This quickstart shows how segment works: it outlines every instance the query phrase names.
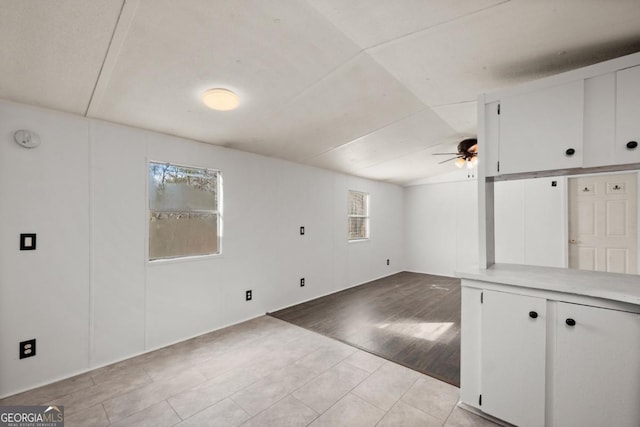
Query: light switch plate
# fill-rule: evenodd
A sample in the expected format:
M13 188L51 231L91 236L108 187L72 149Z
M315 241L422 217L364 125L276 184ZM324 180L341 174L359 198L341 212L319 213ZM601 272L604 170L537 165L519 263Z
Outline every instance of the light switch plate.
M20 249L21 251L26 250L35 250L36 248L36 234L34 233L23 233L21 234L20 235Z

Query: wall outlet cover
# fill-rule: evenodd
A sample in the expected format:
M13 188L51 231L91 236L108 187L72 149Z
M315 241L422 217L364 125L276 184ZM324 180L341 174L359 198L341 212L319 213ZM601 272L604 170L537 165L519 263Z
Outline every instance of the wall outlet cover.
M35 356L36 354L36 339L32 339L24 341L19 343L19 358L22 359Z

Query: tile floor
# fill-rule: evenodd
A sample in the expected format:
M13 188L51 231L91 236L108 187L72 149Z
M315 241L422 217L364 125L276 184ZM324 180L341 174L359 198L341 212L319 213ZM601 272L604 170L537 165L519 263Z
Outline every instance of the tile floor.
M264 316L65 380L0 400L0 405L64 404L66 427L119 426L258 426L262 427L275 426L422 426L491 426L496 425L456 407L459 390L455 387L318 334L268 316Z

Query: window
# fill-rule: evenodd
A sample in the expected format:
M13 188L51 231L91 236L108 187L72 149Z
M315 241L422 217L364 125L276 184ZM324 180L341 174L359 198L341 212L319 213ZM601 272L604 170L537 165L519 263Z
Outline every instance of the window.
M348 211L348 241L368 239L369 237L369 195L366 193L349 190Z
M149 162L149 260L156 260L192 256L216 254L220 253L221 209L221 174L216 170Z

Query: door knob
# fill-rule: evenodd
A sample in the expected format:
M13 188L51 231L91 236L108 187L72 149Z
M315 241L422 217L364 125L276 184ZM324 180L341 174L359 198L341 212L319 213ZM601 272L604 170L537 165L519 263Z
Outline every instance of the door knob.
M570 239L570 243L572 244L576 244L578 243L576 239Z
M530 311L529 313L529 317L533 319L536 319L538 317L538 313L534 311Z
M626 145L627 148L630 149L634 149L638 146L638 142L636 141L629 141Z
M571 156L575 154L575 149L571 148L570 148L566 150L565 153L567 156Z
M576 321L575 320L571 318L567 318L566 321L565 321L568 326L574 326L576 325Z

